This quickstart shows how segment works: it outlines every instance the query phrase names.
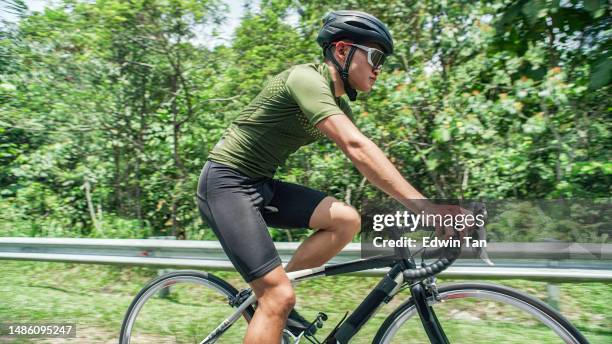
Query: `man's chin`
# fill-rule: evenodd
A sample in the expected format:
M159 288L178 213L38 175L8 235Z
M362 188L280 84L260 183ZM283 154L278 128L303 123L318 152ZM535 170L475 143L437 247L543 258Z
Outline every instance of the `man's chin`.
M368 93L373 89L373 85L369 85L369 86L359 88L358 91L362 92L363 93Z
M374 85L372 84L368 84L366 85L361 85L358 87L354 87L352 84L351 87L352 87L356 90L363 93L368 93L372 90Z

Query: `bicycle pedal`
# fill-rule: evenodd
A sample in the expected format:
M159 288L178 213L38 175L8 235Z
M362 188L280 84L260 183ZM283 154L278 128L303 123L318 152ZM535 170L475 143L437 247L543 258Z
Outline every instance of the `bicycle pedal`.
M324 313L323 312L319 312L315 320L311 325L312 327L313 323L318 328L322 328L323 324L328 318L328 316Z

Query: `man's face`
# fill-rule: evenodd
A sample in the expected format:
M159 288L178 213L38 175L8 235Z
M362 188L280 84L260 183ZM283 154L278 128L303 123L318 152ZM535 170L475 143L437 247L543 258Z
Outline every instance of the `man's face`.
M351 64L349 68L349 84L355 89L362 92L369 92L372 88L381 69L375 69L368 63L367 52L359 48L355 48L356 50L353 56ZM340 56L342 56L345 60L349 50L351 48L350 43L344 44L344 42L338 42L336 49ZM360 44L362 45L382 50L379 44L371 43Z

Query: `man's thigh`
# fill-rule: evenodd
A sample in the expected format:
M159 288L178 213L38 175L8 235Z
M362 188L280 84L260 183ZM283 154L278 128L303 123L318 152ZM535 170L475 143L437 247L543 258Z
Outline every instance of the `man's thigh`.
M273 195L271 201L267 204L268 208L273 207L274 211L264 211L263 216L266 222L270 226L280 228L309 228L310 219L318 205L326 198L326 193L297 184L274 180L272 185Z
M263 215L266 222L269 226L281 228L296 228L329 229L334 228L334 225L347 224L347 223L354 224L360 222L360 217L357 211L350 205L324 193L301 185L274 180L273 188L274 196L268 205L278 209L274 212L265 211Z
M264 220L260 212L260 207L264 202L264 198L258 184L253 184L249 178L231 169L210 163L204 170L200 179L198 194L198 205L201 215L207 221L218 238L224 250L236 268L247 282L257 279L281 264L281 262Z

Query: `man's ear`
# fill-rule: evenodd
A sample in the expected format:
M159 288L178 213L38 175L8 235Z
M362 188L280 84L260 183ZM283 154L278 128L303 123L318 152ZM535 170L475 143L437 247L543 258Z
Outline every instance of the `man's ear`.
M335 47L335 51L336 51L338 56L344 57L345 59L348 53L348 46L344 45L338 46L337 44Z

